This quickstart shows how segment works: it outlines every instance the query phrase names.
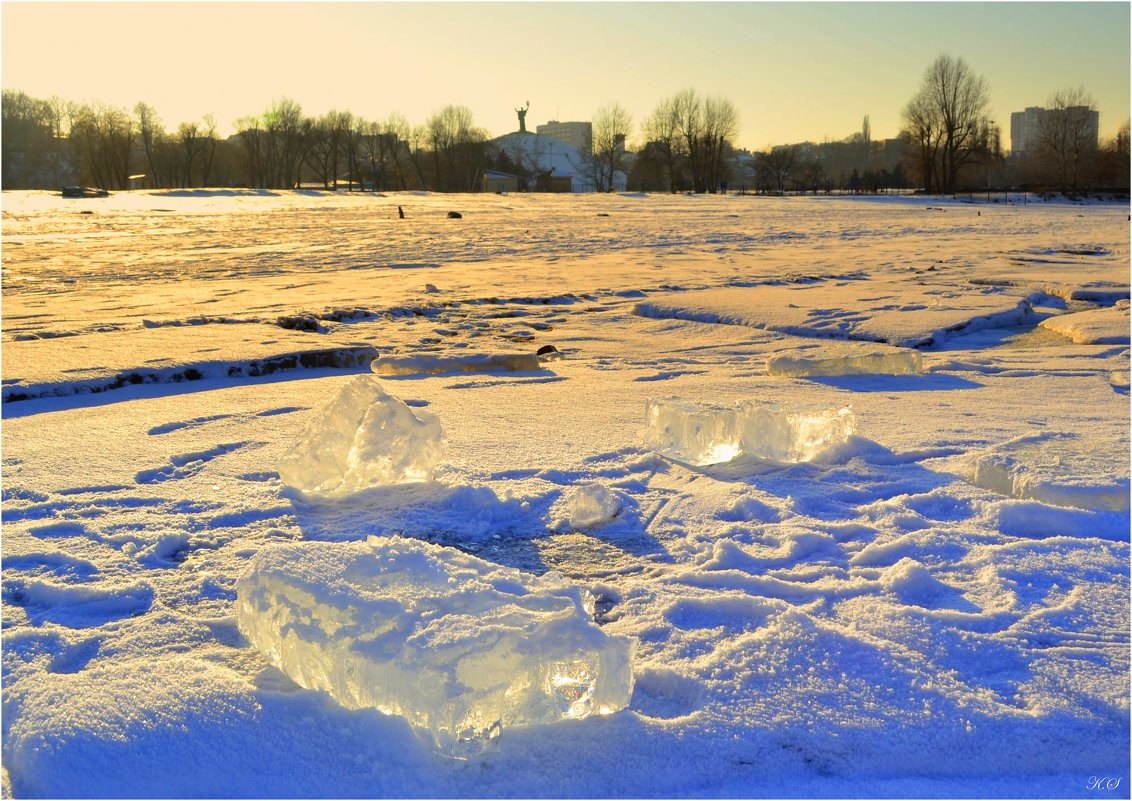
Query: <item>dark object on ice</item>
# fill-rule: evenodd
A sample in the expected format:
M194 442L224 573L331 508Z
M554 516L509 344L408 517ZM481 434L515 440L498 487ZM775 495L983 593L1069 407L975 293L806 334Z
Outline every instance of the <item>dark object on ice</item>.
M602 217L608 217L611 216L607 213L598 213L597 216Z
M398 206L399 218L404 220L405 216L402 206Z
M84 209L79 212L80 214L89 215L93 215L94 213L93 211L88 209Z
M312 331L316 332L320 329L320 324L317 318L309 314L294 314L296 315L282 316L276 319L276 325L285 329L303 331Z
M70 186L64 186L61 193L63 197L78 198L91 198L108 197L110 193L106 189L92 187Z
M458 219L462 218L462 214L458 212L452 211L447 212L447 218Z
M551 353L556 353L558 352L556 347L552 345L546 345L541 347L536 351L536 355L542 356Z

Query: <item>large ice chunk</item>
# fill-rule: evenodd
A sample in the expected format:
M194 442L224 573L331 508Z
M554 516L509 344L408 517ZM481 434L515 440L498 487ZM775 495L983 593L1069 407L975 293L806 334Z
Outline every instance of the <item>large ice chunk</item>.
M429 737L439 752L465 758L482 752L507 728L611 713L628 705L632 691L632 639L607 635L594 623L594 595L552 572L539 577L494 564L453 549L406 538L370 537L367 542L286 544L263 549L237 583L236 620L241 631L266 658L302 687L325 691L347 708L373 707L385 713L400 715Z
M644 440L647 447L673 460L693 465L707 465L729 461L739 455L741 435L736 408L704 403L677 397L660 399L648 398L646 405L646 424Z
M974 453L967 457L968 477L973 484L1008 497L1035 500L1051 505L1095 510L1124 511L1129 510L1128 444L1064 433L1043 432L1016 438Z
M811 461L823 451L833 446L845 443L855 431L856 423L854 413L848 407L808 405L786 407L745 402L740 406L738 417L741 427L740 450L744 454L764 459L789 463Z
M345 385L311 421L299 438L280 459L278 470L283 483L309 493L335 495L375 486L431 480L436 466L443 456L444 433L438 418L426 412L415 412L399 399L385 392L373 376L358 376Z
M697 466L728 462L741 454L781 462L801 462L811 460L826 448L846 442L855 430L855 417L849 408L816 406L790 407L746 401L728 407L675 397L647 400L644 440L647 447L675 461Z
M397 357L382 357L371 361L371 369L374 373L382 375L404 375L507 371L536 371L542 368L536 353L497 353L465 352L457 355L441 355L428 353Z
M854 343L835 345L824 345L790 351L768 358L766 366L769 375L794 376L833 376L867 374L887 374L894 375L919 374L923 372L923 362L921 354L915 350L876 343Z

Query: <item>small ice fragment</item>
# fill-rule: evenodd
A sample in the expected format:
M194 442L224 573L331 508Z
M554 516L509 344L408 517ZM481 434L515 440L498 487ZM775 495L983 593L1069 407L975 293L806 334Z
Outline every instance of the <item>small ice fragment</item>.
M622 498L615 492L600 484L575 485L564 494L551 510L552 517L556 519L552 526L559 530L581 530L595 527L609 522L621 512L623 504Z
M1072 433L1043 433L1019 437L974 453L967 457L968 479L975 485L1008 497L1038 501L1051 505L1095 510L1126 511L1130 508L1127 441L1119 442L1077 436Z
M335 495L383 485L429 481L443 455L444 433L440 421L425 410L415 412L401 400L385 392L373 376L358 376L345 385L323 409L318 412L298 439L281 457L277 470L283 483L307 493Z
M540 369L539 357L532 353L494 353L466 352L451 356L442 356L434 354L417 354L412 356L392 357L380 357L371 362L371 370L378 375L405 375L471 372L512 371L536 371Z
M594 623L594 595L553 572L537 576L491 563L454 549L407 538L371 536L367 542L335 543L309 542L279 545L261 550L237 584L236 617L239 629L268 660L302 687L325 691L346 708L370 708L403 716L446 756L464 758L484 752L506 728L612 713L627 706L632 692L632 639L607 635Z
M867 374L879 374L902 375L923 373L923 362L921 354L916 350L872 343L853 343L841 345L820 346L816 348L798 349L774 356L767 360L766 368L769 375L792 376L833 376Z
M646 410L645 445L667 458L695 466L714 464L730 461L741 454L762 459L784 462L810 461L827 448L846 442L855 430L855 417L849 408L816 406L784 408L778 405L744 402L728 407L672 397L664 399L648 399Z

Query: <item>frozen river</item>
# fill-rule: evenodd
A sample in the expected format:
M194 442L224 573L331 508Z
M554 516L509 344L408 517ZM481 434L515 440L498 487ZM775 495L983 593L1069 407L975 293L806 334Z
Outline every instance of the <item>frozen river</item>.
M936 198L813 198L192 192L121 193L104 199L68 200L41 192L3 193L3 543L4 791L14 797L703 797L1128 797L1129 469L1128 206L1058 203L968 203ZM303 548L332 565L335 542L359 549L368 540L423 539L458 563L457 550L523 575L516 586L553 572L592 596L601 632L634 645L629 705L609 715L508 728L486 754L464 761L439 756L403 717L344 707L254 647L236 622L237 583L261 557L303 575L312 610L334 608L333 582L311 585ZM443 456L420 482L305 493L281 479L280 461L321 411L378 356L398 366L442 363L462 370L367 377L416 413L435 415L446 435ZM784 456L761 445L775 421L809 408L834 410L839 436ZM647 406L764 421L691 454L695 432L673 414L663 420L679 442L646 431ZM548 345L558 357L515 372L475 369L484 354L530 355Z

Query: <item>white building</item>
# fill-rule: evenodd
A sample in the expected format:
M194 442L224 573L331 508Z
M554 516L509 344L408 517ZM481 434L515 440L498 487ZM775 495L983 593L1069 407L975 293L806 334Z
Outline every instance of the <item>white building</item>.
M592 122L560 122L552 120L545 124L537 126L537 135L552 137L560 141L571 145L583 153L592 152Z
M1080 122L1085 140L1093 148L1097 147L1099 132L1099 112L1084 106L1076 106L1063 109L1047 109L1040 107L1028 107L1024 111L1011 113L1011 155L1021 155L1035 151L1039 146L1042 127L1055 115L1065 115L1074 119L1074 128Z
M555 137L525 132L515 132L493 139L491 145L507 155L519 173L531 177L528 188L534 190L537 185L535 177L543 176L543 185L553 185L556 191L565 191L566 185L573 192L596 192L595 181L589 169L589 154ZM627 184L627 176L622 171L614 174L613 187L614 191L624 191Z

